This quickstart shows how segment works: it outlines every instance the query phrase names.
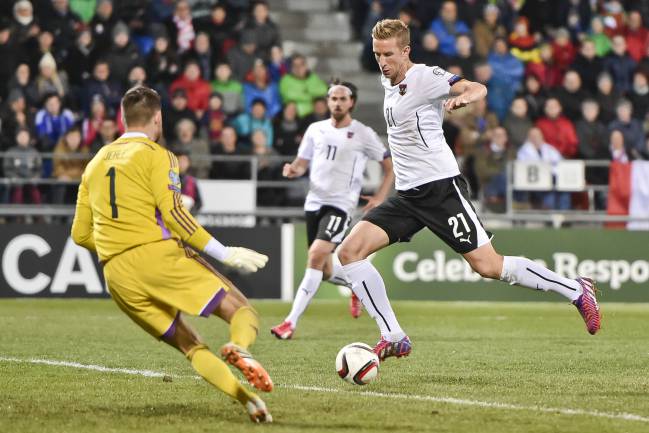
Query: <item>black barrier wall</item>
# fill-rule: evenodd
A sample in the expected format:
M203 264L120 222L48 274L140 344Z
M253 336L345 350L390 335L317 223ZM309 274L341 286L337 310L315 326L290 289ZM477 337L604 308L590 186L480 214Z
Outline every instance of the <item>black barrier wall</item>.
M7 224L0 227L0 298L29 297L61 297L94 298L109 297L96 256L83 248L76 245L70 237L70 227L59 225L29 225ZM208 258L211 263L228 278L249 298L281 298L281 231L280 227L224 228L206 227L217 239L226 245L241 246L252 248L269 256L270 260L265 268L256 273L247 275L225 268L218 263Z

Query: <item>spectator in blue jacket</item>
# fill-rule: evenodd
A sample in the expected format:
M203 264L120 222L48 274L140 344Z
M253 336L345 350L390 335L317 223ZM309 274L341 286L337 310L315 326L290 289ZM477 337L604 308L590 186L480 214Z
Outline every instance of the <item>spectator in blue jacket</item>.
M246 112L237 116L232 123L238 135L250 143L252 133L257 130L262 130L265 134L267 138L267 143L273 143L273 128L271 120L267 115L267 109L266 104L263 99L257 99L252 102L252 106L250 113Z
M432 22L429 29L436 35L439 41L439 51L448 56L456 56L456 46L455 48L456 37L460 34L470 34L472 30L462 21L457 20L457 7L454 1L445 1L442 6L439 17Z
M490 110L496 113L501 122L506 115L517 91L519 90L524 73L524 67L522 62L509 52L507 43L504 38L497 38L494 43L494 49L488 58L488 62L492 70L492 76L488 84L489 91L488 96L488 103Z
M243 84L243 90L246 112L250 113L252 108L253 100L261 99L265 102L267 109L267 116L272 118L282 110L281 98L278 87L276 83L271 82L268 69L261 59L256 60L252 70L252 81Z
M56 93L52 93L44 97L44 108L38 111L35 118L35 127L42 152L52 152L61 137L73 126L75 119L73 114L70 110L62 108L62 104L60 96ZM44 179L50 177L52 172L52 159L44 159L42 167Z

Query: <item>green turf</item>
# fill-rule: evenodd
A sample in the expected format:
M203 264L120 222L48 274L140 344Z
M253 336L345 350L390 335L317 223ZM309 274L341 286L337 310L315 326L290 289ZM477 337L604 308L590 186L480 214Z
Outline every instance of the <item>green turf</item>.
M649 417L649 384L648 305L605 304L603 328L598 336L590 337L573 307L563 304L443 303L399 302L394 305L415 346L411 357L383 363L378 381L363 388L340 381L334 370L334 356L340 347L355 340L373 344L377 336L373 322L366 315L357 321L350 318L343 302L317 301L305 315L295 339L284 343L271 338L267 329L282 319L289 306L274 302L256 302L263 319L263 332L253 350L275 379L277 389L265 398L277 422L270 426L252 426L240 407L194 377L193 372L182 356L137 328L108 300L6 300L0 301L0 357L52 359L115 367L163 371L171 375L174 381L52 366L0 361L0 432L231 432L250 431L295 432L394 432L399 431L482 432L649 432L649 422L523 410L514 410L357 394L366 391L487 401L526 406L580 409L610 413L624 412ZM201 333L216 348L227 338L227 329L217 318L194 320ZM286 385L315 386L347 391L343 393L298 390Z

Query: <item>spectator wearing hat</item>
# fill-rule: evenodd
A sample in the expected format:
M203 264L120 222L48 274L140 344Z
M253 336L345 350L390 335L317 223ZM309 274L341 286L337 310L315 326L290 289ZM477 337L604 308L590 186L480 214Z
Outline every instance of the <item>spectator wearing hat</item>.
M26 48L27 44L38 35L40 30L37 19L34 15L33 4L28 0L19 0L14 3L13 10L12 32L15 43L23 49Z
M194 112L197 118L201 118L207 107L209 97L212 91L210 84L206 80L201 77L201 72L199 64L194 60L190 58L185 65L183 75L174 81L170 87L170 91L172 94L175 90L182 89L187 93L187 107Z
M35 88L38 96L41 98L50 93L57 93L62 99L66 96L69 89L67 79L67 74L63 71L58 71L56 62L54 58L50 53L46 53L39 63L39 72L35 79Z
M303 117L309 114L313 111L313 102L316 97L327 95L327 85L318 75L308 70L306 59L303 55L297 54L292 57L291 64L291 72L287 74L280 80L279 87L280 94L284 103L295 102L297 106L299 117Z
M235 118L232 124L236 130L238 135L249 142L252 134L255 130L259 129L263 130L266 135L269 145L271 145L274 139L272 123L267 114L267 107L265 101L262 99L257 99L252 102L252 106L250 112L246 112L242 113Z
M232 76L232 71L230 65L226 63L219 63L215 69L215 78L211 83L213 91L220 93L223 97L223 111L230 116L240 111L243 107L243 87L241 83Z
M110 67L111 74L111 78L121 84L126 82L130 69L134 66L141 63L140 58L140 54L135 44L131 41L129 29L124 23L120 21L114 27L112 33L112 45L106 55L106 59Z
M203 179L208 178L211 166L211 161L209 160L210 150L209 146L206 140L197 136L197 129L195 123L188 119L181 119L176 125L176 140L172 142L171 149L175 152L182 152L192 156L193 164L191 173L198 178Z
M89 159L88 154L88 147L82 146L82 136L80 128L76 126L66 131L60 139L53 151L54 156L53 161L53 177L60 181L80 181L82 174ZM78 185L69 185L64 184L53 187L53 202L57 204L71 204L75 202Z
M162 25L154 25L152 28L152 34L154 38L154 44L152 49L148 54L146 60L146 71L150 82L155 86L168 87L174 80L180 69L180 64L179 59L169 41L167 30Z
M186 119L190 120L196 124L198 123L197 118L193 111L187 107L188 101L187 93L184 89L180 88L171 93L171 104L163 118L163 132L168 143L174 141L176 138L176 126L181 120Z
M274 118L281 109L281 98L277 84L271 82L268 69L262 60L258 59L255 63L251 73L251 80L243 84L243 91L245 107L246 112L250 112L252 107L252 102L257 99L263 99L266 104L267 110L267 115Z
M227 52L227 62L231 67L233 77L239 81L243 81L248 73L252 68L257 57L256 54L256 38L255 34L248 31L242 33L239 43Z
M507 30L500 22L500 10L496 5L488 4L484 7L482 17L476 21L473 27L473 35L475 39L475 51L478 56L485 58L487 57L492 47L496 37L505 37L507 34ZM515 46L511 42L510 40L510 45Z
M456 52L455 41L458 34L470 34L470 29L467 24L457 19L457 5L452 1L445 1L442 5L439 17L434 20L431 24L429 30L435 33L440 43L440 52L449 56L455 56Z
M7 19L0 17L0 58L4 60L0 64L0 83L6 83L14 73L17 61L16 56L16 47L14 42L12 39L10 23ZM2 84L0 87L0 98L4 99L7 95L8 89Z
M100 59L94 64L92 77L86 81L81 101L81 108L86 114L90 113L91 104L92 100L95 95L100 95L105 102L106 106L116 111L119 107L122 94L122 84L113 79L110 65L106 59Z
M625 38L621 35L617 35L612 38L612 52L607 55L604 60L605 69L611 74L614 84L616 90L623 94L629 91L632 87L633 73L636 67L636 62L631 58L627 52L627 47Z
M11 179L17 179L23 182L18 183L10 189L10 202L14 204L21 204L25 203L25 196L28 196L32 204L41 204L41 193L36 183L24 182L40 178L42 161L39 152L34 148L30 130L26 128L19 128L15 133L15 145L8 150L6 155L3 160L4 177Z
M267 61L270 57L270 50L272 46L279 46L281 43L279 31L275 23L270 19L269 12L269 7L267 1L257 1L253 2L252 11L244 26L244 31L250 33L254 38L256 49L256 55Z

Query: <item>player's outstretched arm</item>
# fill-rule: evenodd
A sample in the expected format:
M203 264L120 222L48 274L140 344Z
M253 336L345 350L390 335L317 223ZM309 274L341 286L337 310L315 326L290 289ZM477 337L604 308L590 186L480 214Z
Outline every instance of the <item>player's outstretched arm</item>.
M309 161L310 160L298 157L290 163L286 163L283 167L283 176L290 179L300 177L304 175L309 166Z
M446 100L443 107L449 112L466 106L487 96L487 89L483 84L462 79L451 86L450 93L451 97Z
M72 238L75 243L93 252L96 251L93 232L93 226L92 211L89 203L88 192L85 183L85 176L84 176L79 186L75 213L72 226L71 233Z
M157 151L152 159L151 176L151 188L156 202L156 206L160 212L165 224L180 236L182 240L195 249L204 252L227 265L250 272L254 272L264 267L268 260L267 256L246 248L225 246L211 236L184 207L181 200L181 187L177 159L170 151Z

